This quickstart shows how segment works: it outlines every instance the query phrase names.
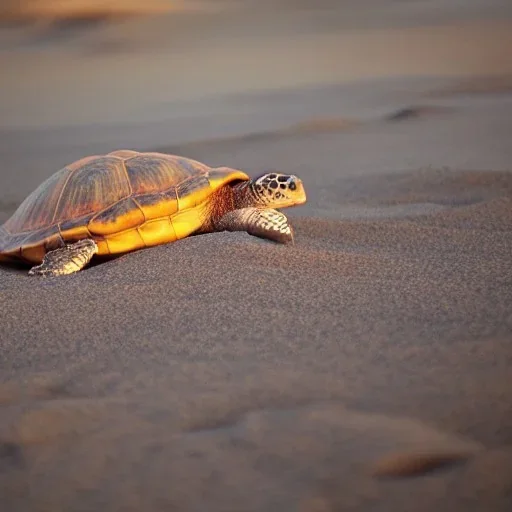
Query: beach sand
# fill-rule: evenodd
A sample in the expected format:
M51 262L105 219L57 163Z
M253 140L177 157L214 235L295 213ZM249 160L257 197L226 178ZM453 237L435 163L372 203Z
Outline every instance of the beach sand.
M239 167L254 175L271 169L299 175L305 182L309 203L287 211L297 234L294 246L281 246L240 233L208 234L133 253L60 279L31 279L24 268L0 267L0 502L4 511L266 511L330 512L350 510L402 511L508 511L512 509L512 66L510 59L512 13L507 2L468 1L464 10L456 0L409 6L396 2L342 2L343 6L321 2L313 9L300 2L235 2L214 13L190 12L157 19L132 19L79 28L8 26L0 31L2 69L9 69L0 97L0 222L5 221L27 194L54 171L80 157L124 147L177 153L212 164Z

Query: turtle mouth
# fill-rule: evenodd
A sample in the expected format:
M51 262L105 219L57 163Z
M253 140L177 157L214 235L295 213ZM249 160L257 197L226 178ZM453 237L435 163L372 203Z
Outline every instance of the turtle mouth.
M304 186L302 182L299 178L294 177L290 181L288 185L289 190L292 191L292 197L290 198L293 203L289 206L297 206L305 204L307 200L306 192Z
M298 206L302 205L307 202L307 197L302 183L298 180L294 182L295 187L282 191L273 192L271 201L274 206L273 207L277 209L280 208L285 208Z

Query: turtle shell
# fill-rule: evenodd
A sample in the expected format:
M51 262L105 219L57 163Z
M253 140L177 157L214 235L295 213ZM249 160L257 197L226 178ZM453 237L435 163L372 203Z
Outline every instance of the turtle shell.
M100 255L117 254L173 241L188 236L200 227L208 214L208 200L219 187L231 182L250 179L245 173L234 169L224 168L213 169L199 162L187 158L159 153L143 153L127 150L120 150L104 155L84 158L56 172L27 197L12 216L0 229L0 260L24 260L31 263L40 263L47 251L84 238L95 239Z

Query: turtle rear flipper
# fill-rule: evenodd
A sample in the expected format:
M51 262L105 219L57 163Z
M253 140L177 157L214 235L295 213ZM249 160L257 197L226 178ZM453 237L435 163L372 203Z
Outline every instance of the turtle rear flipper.
M225 230L232 231L245 231L249 234L282 243L293 242L293 232L286 216L279 211L269 208L265 208L250 207L231 211L224 215L221 219L218 226L219 231Z
M34 267L29 271L29 275L53 276L69 274L79 271L87 265L91 259L98 251L98 247L94 240L90 239L83 239L75 243L67 245L49 252L44 257L43 262L39 265Z

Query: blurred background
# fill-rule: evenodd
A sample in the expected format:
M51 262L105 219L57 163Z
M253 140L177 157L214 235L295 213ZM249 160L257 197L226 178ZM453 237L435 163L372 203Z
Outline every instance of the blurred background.
M321 133L346 130L372 121L438 113L454 103L453 96L501 94L512 91L512 3L508 0L242 0L89 0L3 0L0 9L0 63L2 74L0 94L1 222L12 212L16 204L42 180L67 163L88 154L120 148L180 150L190 156L216 160L217 155L199 144L220 140L265 134L274 140L298 130L312 137ZM461 162L432 157L425 165L473 165L469 156ZM245 164L251 171L260 165L271 166L273 162L262 159ZM237 145L233 142L227 156L233 155L237 165ZM473 167L488 165L477 158ZM321 197L313 192L313 206ZM406 164L393 161L389 167ZM349 164L357 171L356 160ZM297 153L295 161L305 160Z

